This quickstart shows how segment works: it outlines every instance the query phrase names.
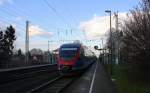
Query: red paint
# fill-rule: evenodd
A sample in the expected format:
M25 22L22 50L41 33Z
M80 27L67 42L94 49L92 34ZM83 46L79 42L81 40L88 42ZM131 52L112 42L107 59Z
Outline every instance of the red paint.
M62 58L58 57L58 60L59 64L58 62L59 66L61 65L64 65L75 66L76 63L80 56L80 51L79 53L80 49L79 49L75 57L71 60L69 60L67 61Z

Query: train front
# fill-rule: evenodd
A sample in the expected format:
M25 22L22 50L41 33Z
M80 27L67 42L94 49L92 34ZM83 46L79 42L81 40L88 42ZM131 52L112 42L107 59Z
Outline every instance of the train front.
M79 61L80 57L80 47L82 46L78 45L74 45L70 44L65 45L67 44L63 45L62 45L59 50L59 57L58 62L59 70L62 71L66 71L66 72L75 70L77 67L77 62Z

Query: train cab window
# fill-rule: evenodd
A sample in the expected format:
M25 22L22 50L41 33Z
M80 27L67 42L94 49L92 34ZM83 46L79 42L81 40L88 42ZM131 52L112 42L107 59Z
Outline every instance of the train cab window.
M71 58L75 56L77 52L78 49L76 48L61 48L60 53L60 57L67 58Z

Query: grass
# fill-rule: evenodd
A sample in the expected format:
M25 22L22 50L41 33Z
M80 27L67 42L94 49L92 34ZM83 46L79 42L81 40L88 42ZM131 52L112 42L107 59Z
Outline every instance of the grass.
M115 79L115 82L114 82L118 90L118 93L150 93L150 84L148 85L140 81L132 82L134 81L129 80L124 70L125 69L127 69L127 67L118 65L114 65L116 66L113 66L112 70L113 70L112 74L112 78ZM110 69L107 70L110 71ZM110 67L109 65L108 67Z

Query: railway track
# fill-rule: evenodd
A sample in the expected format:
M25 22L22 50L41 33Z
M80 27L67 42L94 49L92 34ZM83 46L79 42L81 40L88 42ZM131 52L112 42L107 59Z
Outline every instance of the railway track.
M7 83L0 85L0 89L1 93L25 93L30 90L34 88L36 87L34 86L38 86L57 77L58 76L60 75L56 72L52 72L54 73L48 73L42 74L38 76L27 78L19 80L13 82Z
M40 85L31 89L32 90L27 91L27 93L59 93L63 92L64 89L68 87L68 85L69 85L75 80L80 77L80 75L82 75L85 71L86 73L86 70L95 62L93 62L91 63L83 69L80 73L81 74L77 77L78 76L74 77L67 77L63 75L61 75L55 78Z
M74 81L77 77L66 77L62 75L60 76L59 76L54 79L44 83L28 91L27 93L61 93L63 90L64 89Z
M40 70L24 73L19 73L17 74L13 73L14 75L10 78L14 78L12 79L8 82L6 82L2 84L2 82L1 81L0 88L1 93L60 93L69 85L75 80L80 77L67 77L62 75L61 73L61 76L58 70L46 69L40 69ZM91 66L89 65L84 69L87 69ZM82 71L85 72L85 70Z
M47 64L49 65L34 66L24 67L18 68L8 69L0 70L0 85L7 83L13 82L16 81L23 79L30 78L40 75L40 74L53 72L55 71L56 73L57 69L57 66L55 65L51 65Z

